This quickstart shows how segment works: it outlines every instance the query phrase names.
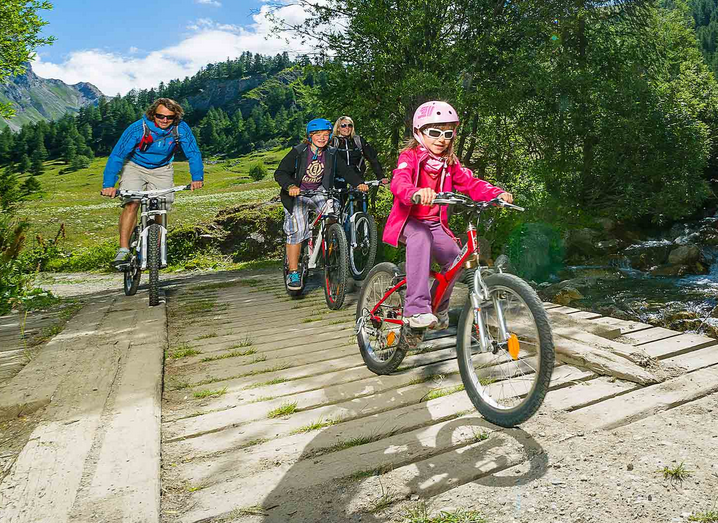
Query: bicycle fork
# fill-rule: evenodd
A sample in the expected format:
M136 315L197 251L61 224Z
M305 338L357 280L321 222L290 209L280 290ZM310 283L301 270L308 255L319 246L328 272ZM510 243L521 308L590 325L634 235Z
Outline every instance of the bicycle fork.
M495 312L499 338L498 343L503 346L508 343L510 336L507 329L502 305L498 296L496 293L492 296L481 276L481 270L476 270L474 274L473 289L470 295L475 322L479 331L479 340L481 352L493 351L495 347L490 346L490 340L484 320L483 308L490 300Z

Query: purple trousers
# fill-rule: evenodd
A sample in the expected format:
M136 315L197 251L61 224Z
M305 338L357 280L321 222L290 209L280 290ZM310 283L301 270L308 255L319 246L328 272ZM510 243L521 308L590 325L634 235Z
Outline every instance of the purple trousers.
M451 236L447 234L439 222L423 221L410 217L405 224L400 241L406 242L406 269L407 285L404 310L405 317L417 314L432 312L431 300L434 289L430 289L429 284L430 267L433 258L440 265L443 271L448 269L461 251L457 244ZM453 287L453 282L448 288L439 306L438 311L446 310Z

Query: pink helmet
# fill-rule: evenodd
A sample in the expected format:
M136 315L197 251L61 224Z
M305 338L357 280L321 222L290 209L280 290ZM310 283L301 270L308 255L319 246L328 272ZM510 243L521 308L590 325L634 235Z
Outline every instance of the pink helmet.
M414 114L413 121L413 129L419 129L427 124L444 123L459 123L458 115L455 109L448 103L441 101L429 101L419 106Z

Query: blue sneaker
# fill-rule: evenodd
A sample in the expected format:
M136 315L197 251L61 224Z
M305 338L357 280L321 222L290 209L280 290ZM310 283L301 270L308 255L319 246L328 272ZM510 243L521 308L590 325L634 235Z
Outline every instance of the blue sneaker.
M292 271L288 273L286 280L286 285L288 290L301 290L301 279L300 275L298 271Z

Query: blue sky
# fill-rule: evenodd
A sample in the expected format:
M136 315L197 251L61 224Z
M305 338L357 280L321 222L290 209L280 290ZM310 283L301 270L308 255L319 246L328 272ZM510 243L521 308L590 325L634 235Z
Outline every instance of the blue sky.
M276 38L266 39L270 27L264 16L268 8L265 0L176 0L172 2L129 0L117 2L78 0L56 0L53 10L39 12L48 23L42 34L56 37L55 45L40 47L32 69L43 78L57 78L71 84L81 81L91 82L108 95L123 94L133 88L150 88L163 81L194 74L200 67L208 63L235 57L245 51L273 54L287 50L291 55L308 50L295 42L289 44ZM303 13L298 7L289 5L281 11L288 20L301 21Z

